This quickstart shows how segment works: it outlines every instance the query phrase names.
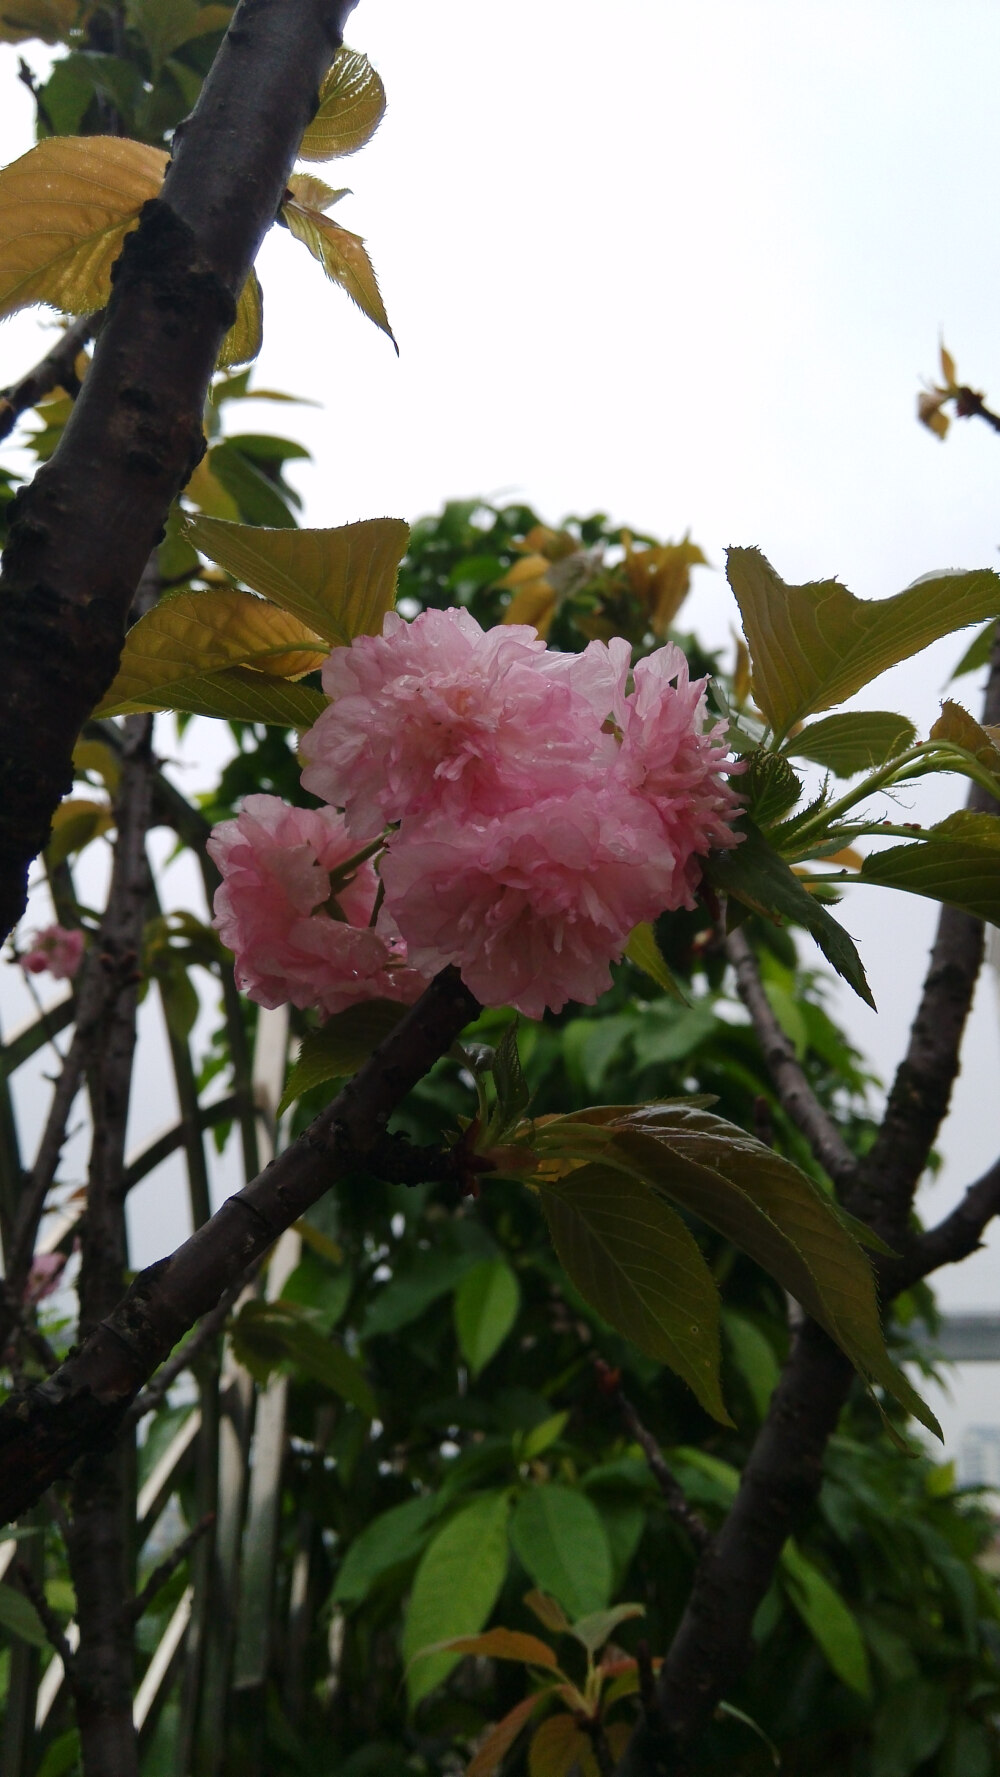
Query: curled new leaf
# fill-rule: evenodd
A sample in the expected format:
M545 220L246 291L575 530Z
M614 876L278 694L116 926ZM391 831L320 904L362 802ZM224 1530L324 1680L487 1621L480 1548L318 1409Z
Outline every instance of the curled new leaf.
M289 182L290 199L283 205L281 214L291 233L302 242L320 263L329 278L340 286L375 324L388 335L397 351L398 347L388 321L374 269L368 256L362 238L332 221L319 205L328 206L342 194L322 186L322 182L310 176L293 175Z
M322 161L353 153L372 138L384 114L386 99L382 81L363 54L341 47L320 90L318 108L303 137L299 150L299 158L308 161Z

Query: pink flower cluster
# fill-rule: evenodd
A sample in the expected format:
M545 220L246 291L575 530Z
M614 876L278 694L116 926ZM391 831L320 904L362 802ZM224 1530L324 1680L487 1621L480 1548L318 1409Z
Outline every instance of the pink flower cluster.
M636 664L628 690L631 649L626 641L592 642L579 656L549 652L532 628L511 625L484 632L467 611L427 611L410 623L387 615L382 633L334 650L322 671L330 705L303 739L303 785L330 805L317 811L292 810L273 797L250 796L239 819L217 828L209 847L225 879L216 899L216 925L237 956L238 980L262 1004L317 1005L327 1014L370 995L411 1000L434 972L456 963L468 988L486 1005L511 1004L533 1018L573 1000L591 1004L610 983L609 964L621 958L632 928L664 911L693 906L703 858L711 848L734 845L738 801L727 779L723 723L706 727L705 680L690 683L684 654L670 644ZM376 850L382 900L372 924L377 891Z
M81 964L85 943L84 932L79 929L70 929L54 924L37 932L34 936L31 949L18 958L21 968L32 974L50 972L56 980L75 978Z

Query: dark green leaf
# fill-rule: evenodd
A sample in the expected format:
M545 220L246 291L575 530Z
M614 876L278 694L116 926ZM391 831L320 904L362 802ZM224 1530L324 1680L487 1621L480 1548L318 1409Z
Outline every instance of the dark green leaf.
M592 1502L582 1493L554 1482L533 1487L519 1499L510 1522L510 1541L523 1567L539 1589L557 1599L573 1620L606 1607L610 1593L612 1573L610 1550L601 1520Z
M38 1648L47 1646L46 1635L34 1606L23 1593L5 1584L0 1584L0 1630Z
M746 906L778 924L787 919L808 929L833 967L867 1004L875 1008L861 960L848 932L808 892L799 879L748 818L741 823L747 839L732 850L711 855L704 874L713 885Z
M751 754L746 771L739 783L740 794L747 799L748 813L759 826L766 827L776 822L798 802L801 792L801 782L784 755L758 750Z
M804 1557L792 1539L786 1543L781 1560L782 1574L788 1595L835 1673L850 1688L868 1698L871 1694L871 1675L866 1647L857 1621L838 1593L815 1565Z
M541 1194L552 1237L562 1264L587 1301L618 1331L684 1378L706 1410L723 1423L730 1423L719 1389L719 1311L717 1290L700 1249L684 1222L641 1181L596 1163L577 1169L556 1183L542 1184Z
M455 1321L459 1347L475 1378L499 1349L516 1320L520 1299L520 1291L516 1275L502 1259L482 1261L466 1271L457 1288L455 1300Z

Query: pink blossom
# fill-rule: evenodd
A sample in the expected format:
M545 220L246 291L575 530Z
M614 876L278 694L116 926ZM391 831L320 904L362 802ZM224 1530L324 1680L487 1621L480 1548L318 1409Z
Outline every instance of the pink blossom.
M22 1300L26 1307L33 1306L56 1290L69 1255L60 1251L49 1253L35 1253L24 1288Z
M392 612L385 617L382 636L357 638L349 648L335 649L323 669L323 686L332 703L302 740L304 787L346 811L349 829L360 841L374 836L388 823L444 809L463 819L494 816L560 790L570 791L599 759L610 763L615 743L600 730L624 684L621 658L599 642L577 657L551 655L532 628L513 624L484 632L467 611L427 610L409 624Z
M663 910L694 906L694 892L702 873L697 861L711 850L734 846L743 837L731 827L740 809L739 797L725 778L743 768L726 760L726 728L721 721L706 729L707 707L704 678L690 683L687 661L679 648L669 643L635 665L634 690L626 702L622 744L615 773L619 781L654 807L677 863L680 891L663 900Z
M443 813L403 824L381 866L387 902L406 941L413 964L429 975L454 961L469 989L486 1005L509 1004L536 1018L547 1008L558 1011L569 999L592 1004L610 984L609 963L621 959L630 931L684 894L674 855L653 808L618 785L606 783L597 788L584 787L484 821L457 821Z
M215 896L215 924L224 943L235 953L237 984L260 1004L272 1008L288 1003L321 1009L327 1017L358 1001L375 996L413 1001L426 982L406 965L405 949L388 915L369 928L378 882L370 860L355 866L345 881L335 875L358 851L341 815L332 809L307 810L286 805L277 797L257 793L246 798L239 818L216 826L207 846L224 879Z
M49 972L58 980L74 978L80 968L85 944L85 935L81 929L70 929L54 924L35 933L31 950L19 957L20 966L29 973Z

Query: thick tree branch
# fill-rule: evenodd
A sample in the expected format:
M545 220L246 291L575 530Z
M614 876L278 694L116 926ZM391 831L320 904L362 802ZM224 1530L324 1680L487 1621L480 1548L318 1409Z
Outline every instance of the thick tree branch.
M0 582L0 649L5 665L5 693L0 713L0 936L10 930L24 908L28 865L45 843L53 810L70 785L72 748L83 722L114 676L133 593L174 499L203 453L202 414L209 381L239 293L279 203L318 89L336 50L354 0L242 0L192 115L184 125L159 198L146 205L115 269L113 293L85 383L55 455L16 498Z
M78 393L80 387L75 368L79 354L96 332L103 318L103 310L76 320L62 332L50 351L40 360L15 384L0 392L0 441L8 436L21 415L59 386L72 395Z
M216 1305L222 1293L344 1173L363 1167L395 1108L480 1010L455 970L444 970L349 1084L306 1132L253 1182L232 1197L170 1257L141 1272L120 1304L51 1378L30 1391L11 1396L0 1410L0 1522L18 1515L85 1450L108 1443L138 1390L191 1326Z
M964 1260L981 1247L983 1234L991 1220L1000 1213L1000 1159L977 1181L970 1185L955 1209L938 1224L910 1240L897 1264L889 1270L893 1294L944 1266Z
M726 951L735 971L738 991L749 1013L780 1102L787 1115L806 1138L815 1157L836 1184L843 1186L852 1182L857 1172L857 1162L836 1125L821 1105L795 1055L794 1048L782 1029L767 998L753 952L743 931L737 928L726 940Z

